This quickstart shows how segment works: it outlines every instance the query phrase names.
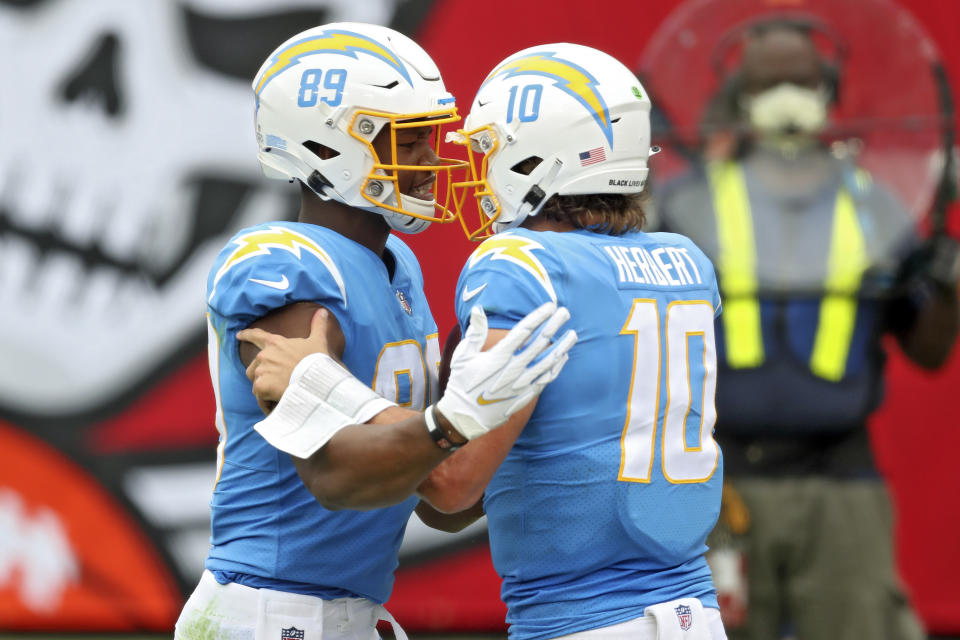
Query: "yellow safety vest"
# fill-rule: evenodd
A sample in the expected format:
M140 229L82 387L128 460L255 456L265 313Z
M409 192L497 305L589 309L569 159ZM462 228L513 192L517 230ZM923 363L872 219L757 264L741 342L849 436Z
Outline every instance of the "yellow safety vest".
M717 223L718 254L717 267L721 277L720 287L723 298L724 310L722 315L728 365L733 368L748 368L760 366L764 360L756 261L756 248L750 202L742 169L738 163L728 161L710 163L707 169ZM843 377L855 324L857 309L857 295L868 260L864 238L852 197L846 188L841 188L836 196L826 277L824 283L825 294L820 304L818 324L809 363L813 374L828 380L837 381ZM857 183L870 180L866 172L857 171Z

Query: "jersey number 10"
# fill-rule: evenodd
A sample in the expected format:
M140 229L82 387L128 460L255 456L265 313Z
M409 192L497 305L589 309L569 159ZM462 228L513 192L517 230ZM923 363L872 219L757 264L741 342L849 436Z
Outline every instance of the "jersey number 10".
M663 476L670 483L700 483L709 480L717 468L719 449L712 436L715 420L716 361L712 306L705 300L682 300L667 304L664 328L665 336L661 336L658 302L653 299L635 299L628 317L620 333L634 336L634 359L625 424L621 440L621 461L618 480L632 482L650 482L653 471L658 428L660 432L660 458ZM692 431L688 439L687 424L694 421L700 425L695 435ZM661 390L665 386L665 406L660 420Z

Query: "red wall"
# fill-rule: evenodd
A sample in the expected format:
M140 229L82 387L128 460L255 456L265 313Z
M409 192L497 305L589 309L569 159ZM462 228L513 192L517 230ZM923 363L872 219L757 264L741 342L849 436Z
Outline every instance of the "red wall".
M139 338L155 344L160 323L169 324L174 302L196 314L196 331L182 340L170 338L170 353L149 353L149 370L112 383L117 387L77 410L0 405L0 630L169 631L200 569L216 440L202 324L202 277L195 288L171 297ZM193 3L216 5L226 14L219 20L192 18L200 43L221 42L203 50L206 68L181 58L180 41L150 40L155 15L165 19L156 32L176 37L191 12L161 0L137 4L137 16L123 3L104 2L96 12L85 3L0 0L0 10L17 7L22 38L0 38L0 47L46 45L39 67L18 77L18 91L0 99L8 134L19 128L41 136L27 125L36 106L21 96L34 77L88 65L86 40L96 43L101 29L125 24L119 60L168 71L139 90L151 100L166 101L190 81L225 94L215 113L230 105L244 112L216 127L211 113L196 113L195 139L166 155L190 167L201 149L223 151L210 176L183 172L187 178L210 179L226 205L236 207L247 184L264 184L252 157L243 172L233 161L234 147L225 145L248 127L249 76L290 25L316 24L320 15L289 15L281 22L263 16L289 6L273 0L249 3L253 18L226 3ZM955 354L945 369L934 375L917 372L892 349L887 402L872 425L878 458L889 477L899 514L897 544L902 572L918 609L931 631L960 633L960 584L952 577L960 571L960 501L953 489L951 452L960 448L960 434L951 399L960 382L960 364ZM603 4L571 1L436 0L417 37L434 57L464 110L485 74L506 55L533 44L566 41L596 46L634 66L645 44L677 3L628 0ZM486 546L479 542L457 552L429 551L402 565L389 608L409 630L504 630L504 610ZM452 294L459 269L472 247L454 224L409 239L423 264L432 308L443 335L454 325ZM939 45L955 88L960 86L960 1L918 0L907 5ZM160 512L137 503L136 478L179 478L201 503L191 512L181 504ZM144 134L128 120L91 118L102 110L95 101L71 116L88 118L129 146ZM56 233L34 233L32 224L11 225L11 215L0 207L0 249L12 246L6 236L27 237L57 248ZM65 314L57 327L80 345L89 339L72 314ZM178 560L184 534L200 534L200 556ZM38 328L31 336L9 331L8 341L30 346L50 341ZM77 126L76 138L58 140L60 150L92 143L88 130ZM121 88L130 92L122 63L113 69ZM212 227L218 224L208 205L196 214ZM116 149L101 158L107 170L123 155ZM776 6L796 6L805 0L756 0ZM21 307L0 309L0 320L18 316ZM84 75L84 81L108 91L98 75ZM162 485L164 495L180 487L179 481ZM412 13L422 3L397 1ZM243 69L224 76L234 62ZM247 29L245 38L227 28ZM190 464L203 470L198 481ZM203 143L208 132L218 144ZM4 360L5 371L20 371ZM50 117L47 128L63 124ZM93 15L91 24L73 24ZM162 475L180 469L185 475Z
M953 400L960 385L960 361L955 352L946 367L935 374L923 373L907 363L895 347L891 347L887 400L871 425L879 463L888 476L898 515L897 548L901 570L917 609L931 631L960 632L960 583L953 577L960 572L960 499L955 489L953 450L960 450L960 422ZM677 3L661 2L624 2L617 5L558 0L549 3L485 0L480 8L476 2L438 2L418 38L438 62L448 86L464 109L472 99L473 91L497 62L516 50L539 43L569 41L601 48L631 66L638 60L644 45ZM460 267L471 248L458 228L447 226L411 241L426 271L428 293L442 336L454 325L452 294ZM950 0L915 0L904 3L935 40L950 74L956 102L960 100L960 3ZM495 599L487 555L452 575L440 565L428 577L435 593L444 591L443 580L450 580L451 587L475 570L482 599ZM391 606L400 620L420 609L411 591L423 582L425 569L421 567L416 575L401 574ZM471 602L465 618L472 619L480 603ZM954 233L960 235L960 223L954 210ZM491 613L500 610L493 601L486 607ZM797 5L789 2L769 3L773 5Z

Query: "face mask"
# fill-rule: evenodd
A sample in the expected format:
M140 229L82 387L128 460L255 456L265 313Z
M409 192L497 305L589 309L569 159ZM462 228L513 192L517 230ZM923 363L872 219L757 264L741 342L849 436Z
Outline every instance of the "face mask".
M789 83L782 83L746 99L745 104L750 123L755 130L762 134L787 135L812 135L822 131L826 123L828 98L825 91L821 88L812 89Z

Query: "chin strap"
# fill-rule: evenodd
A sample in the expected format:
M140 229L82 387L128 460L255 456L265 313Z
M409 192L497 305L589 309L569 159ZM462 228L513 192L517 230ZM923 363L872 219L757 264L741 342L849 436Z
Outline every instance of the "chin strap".
M379 208L378 212L384 217L391 228L396 231L408 234L416 234L421 232L430 226L431 221Z
M536 184L532 185L523 198L514 222L509 225L510 228L517 226L527 217L536 215L546 200L546 191L539 185L544 184L551 185L563 167L563 162L557 157L540 180Z
M412 215L399 213L381 207L378 212L384 216L391 228L402 233L413 234L420 233L430 226L432 221ZM403 207L419 215L428 216L435 212L435 202L431 200L425 200L406 195L402 197Z

